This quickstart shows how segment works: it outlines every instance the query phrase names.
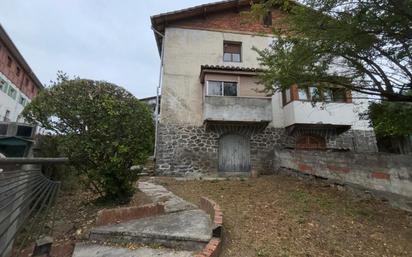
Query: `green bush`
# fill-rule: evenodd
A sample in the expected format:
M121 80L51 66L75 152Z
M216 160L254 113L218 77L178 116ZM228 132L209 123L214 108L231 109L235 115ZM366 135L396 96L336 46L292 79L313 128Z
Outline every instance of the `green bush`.
M23 111L23 115L28 122L33 122L59 136L59 149L71 162L78 172L84 175L88 183L107 199L124 201L130 198L134 190L134 185L138 178L138 173L130 171L131 166L144 164L147 158L152 152L154 140L154 129L151 114L146 105L140 102L131 94L124 89L108 82L79 79L69 79L65 76L60 75L56 83L42 91Z

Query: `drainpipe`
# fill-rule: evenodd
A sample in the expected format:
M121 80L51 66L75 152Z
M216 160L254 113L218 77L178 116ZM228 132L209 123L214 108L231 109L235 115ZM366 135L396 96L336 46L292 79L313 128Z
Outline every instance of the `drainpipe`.
M158 31L153 27L151 27L154 33L161 37L162 42L162 46L160 56L160 63L159 74L158 85L156 91L156 99L155 118L155 139L154 154L154 158L156 158L157 151L158 135L159 112L160 104L159 99L161 91L162 81L163 66L164 48L164 34L163 34Z

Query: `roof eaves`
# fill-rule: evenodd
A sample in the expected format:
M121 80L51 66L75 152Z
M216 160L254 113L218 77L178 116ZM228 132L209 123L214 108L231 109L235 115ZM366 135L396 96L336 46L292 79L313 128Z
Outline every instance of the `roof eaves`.
M43 89L44 87L40 81L34 73L22 55L9 36L6 31L0 23L0 38L5 44L7 48L11 51L12 55L16 58L20 65L34 82L38 88Z

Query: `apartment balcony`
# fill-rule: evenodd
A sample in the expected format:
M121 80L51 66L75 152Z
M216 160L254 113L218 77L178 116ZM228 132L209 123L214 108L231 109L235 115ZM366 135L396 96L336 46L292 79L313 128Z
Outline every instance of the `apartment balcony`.
M204 111L203 113L205 122L244 123L258 123L267 124L272 121L272 111L271 98L259 97L241 97L219 96L205 96L204 103Z
M340 103L336 102L323 104L319 103L314 104L309 101L301 101L297 100L289 103L283 107L285 126L291 130L304 127L306 128L327 129L334 129L337 134L341 133L349 129L358 118L353 104L344 102Z

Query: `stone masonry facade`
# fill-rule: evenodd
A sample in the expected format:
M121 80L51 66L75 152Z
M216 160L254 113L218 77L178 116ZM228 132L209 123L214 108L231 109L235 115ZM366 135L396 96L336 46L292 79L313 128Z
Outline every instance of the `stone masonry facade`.
M158 141L156 157L156 173L160 175L183 176L196 176L208 174L216 174L218 167L218 157L219 139L225 132L207 129L203 126L199 127L195 126L171 125L159 124L158 131ZM250 138L250 155L252 168L261 174L272 173L274 165L273 158L274 148L294 148L294 138L287 135L286 130L282 128L277 128L267 127L266 129L253 133L247 133L244 135ZM376 152L377 150L375 137L373 132L353 130L350 130L334 138L329 138L327 142L328 149L333 149L346 150L358 152Z

